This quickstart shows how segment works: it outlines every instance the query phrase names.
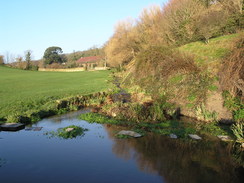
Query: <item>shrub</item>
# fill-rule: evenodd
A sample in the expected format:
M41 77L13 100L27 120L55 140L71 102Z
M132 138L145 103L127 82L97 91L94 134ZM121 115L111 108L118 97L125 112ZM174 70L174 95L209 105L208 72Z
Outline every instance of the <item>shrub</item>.
M167 79L172 75L179 73L198 72L199 68L196 66L192 57L188 55L186 55L174 49L166 48L168 47L154 46L156 47L151 47L138 55L136 59L135 70L135 78L138 80L143 79L151 75L151 79L160 80L162 81Z
M244 142L244 128L242 123L237 123L233 125L232 126L231 128L233 132L237 139L237 141L242 142Z
M4 63L4 56L0 55L0 65L3 65Z
M217 36L222 27L225 25L226 19L226 15L224 11L211 10L207 10L205 13L200 15L198 21L198 31L200 35L204 37L206 43L208 43L210 38L214 37L212 36Z
M241 97L242 100L244 100L244 54L244 38L242 33L240 37L236 42L235 45L232 51L224 60L222 64L222 68L220 70L219 74L220 78L220 82L222 89L228 91L233 96L237 96Z

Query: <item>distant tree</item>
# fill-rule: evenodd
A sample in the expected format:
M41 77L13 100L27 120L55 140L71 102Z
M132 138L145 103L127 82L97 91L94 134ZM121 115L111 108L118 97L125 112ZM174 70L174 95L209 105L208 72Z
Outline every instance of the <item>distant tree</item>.
M16 62L21 63L23 61L23 57L19 56L16 58Z
M6 64L13 62L15 62L15 55L10 53L9 51L6 51L4 55L5 63L8 63Z
M26 66L26 70L30 70L31 66L31 51L29 50L25 52L25 56Z
M17 66L16 64L17 68L24 69L22 61L23 61L23 57L21 56L17 56L16 58Z
M54 47L50 47L45 50L43 58L44 58L44 63L47 64L58 63L62 63L66 62L66 60L62 54L63 52L61 48L59 47L58 47L52 46Z
M0 55L0 65L3 65L4 63L4 56L2 55Z
M78 53L74 50L72 55L71 56L71 61L75 62L76 61L80 58Z
M134 59L140 48L139 49L138 42L138 36L136 28L134 26L134 20L128 19L127 20L120 22L117 24L115 32L113 36L109 41L106 46L105 51L107 59L108 57L108 62L111 66L115 67L122 68L122 66L128 63Z

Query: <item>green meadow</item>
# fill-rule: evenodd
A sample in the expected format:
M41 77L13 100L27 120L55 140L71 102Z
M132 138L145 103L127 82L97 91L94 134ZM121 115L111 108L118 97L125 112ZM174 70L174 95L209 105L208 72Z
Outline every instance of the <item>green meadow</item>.
M28 111L37 111L44 108L47 103L51 103L59 99L70 97L78 95L85 95L102 91L106 90L108 86L109 71L77 72L70 73L64 72L47 72L27 71L21 70L0 66L0 120L6 120L9 116L23 114L28 113Z

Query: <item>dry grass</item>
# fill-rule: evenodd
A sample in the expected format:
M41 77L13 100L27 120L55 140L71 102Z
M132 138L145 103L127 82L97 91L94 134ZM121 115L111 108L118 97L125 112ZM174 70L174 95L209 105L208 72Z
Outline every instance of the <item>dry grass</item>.
M220 82L223 90L227 90L228 91L234 96L240 96L243 101L244 97L244 32L240 37L235 43L235 45L231 53L222 63L222 67L219 74L220 76Z
M151 47L151 48L147 50L139 55L138 56L137 61L135 66L136 78L141 78L149 76L153 76L159 79L167 79L172 75L179 73L199 72L199 69L194 62L193 58L189 55L183 54L173 49L171 49L163 47Z

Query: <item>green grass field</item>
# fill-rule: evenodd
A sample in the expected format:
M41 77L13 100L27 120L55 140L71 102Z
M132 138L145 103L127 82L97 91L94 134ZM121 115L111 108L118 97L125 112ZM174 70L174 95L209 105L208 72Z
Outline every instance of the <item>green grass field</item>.
M189 52L189 53L194 55L197 62L204 62L207 64L211 62L218 61L228 54L231 48L233 40L239 36L241 34L230 34L232 35L227 35L218 37L216 38L210 39L210 41L208 44L204 44L206 43L200 41L196 42L193 42L180 47L180 50L185 52Z
M15 114L22 114L30 110L37 110L47 103L59 99L79 95L84 95L106 90L108 86L109 71L80 72L67 73L65 72L43 72L27 71L9 68L0 66L0 119L6 119L7 116Z

